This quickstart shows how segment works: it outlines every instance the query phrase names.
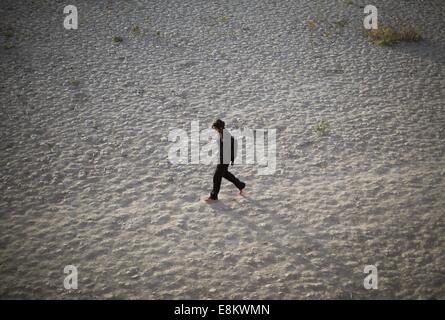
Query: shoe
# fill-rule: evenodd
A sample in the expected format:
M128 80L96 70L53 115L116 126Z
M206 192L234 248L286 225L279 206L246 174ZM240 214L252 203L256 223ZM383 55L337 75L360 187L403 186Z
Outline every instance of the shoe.
M242 194L242 191L245 189L246 185L244 182L243 185L241 188L238 189L240 190L239 193Z

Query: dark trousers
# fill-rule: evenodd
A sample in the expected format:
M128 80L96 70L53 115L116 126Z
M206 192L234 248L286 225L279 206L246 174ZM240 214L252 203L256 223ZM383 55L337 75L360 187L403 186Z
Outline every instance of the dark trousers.
M238 179L231 173L228 170L229 165L227 164L218 164L214 174L213 181L213 189L211 193L211 198L216 199L218 199L218 194L220 190L221 182L221 181L223 177L234 184L237 188L241 190L245 187L245 184Z

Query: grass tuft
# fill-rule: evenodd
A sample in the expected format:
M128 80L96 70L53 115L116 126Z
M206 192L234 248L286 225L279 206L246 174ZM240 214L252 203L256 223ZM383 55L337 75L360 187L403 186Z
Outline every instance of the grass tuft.
M116 42L121 42L123 41L123 37L118 35L114 35L112 38L113 41Z
M74 86L79 86L80 85L80 81L76 79L72 79L71 81L70 79L70 84Z
M348 26L349 21L345 19L340 19L342 20L339 20L333 23L338 27L341 28L344 28L347 24Z
M312 31L313 30L317 27L318 21L318 19L311 19L313 20L309 20L307 23L307 28Z
M10 43L5 43L3 46L4 49L7 50L15 48L15 45L14 45Z
M133 26L132 29L131 29L133 33L140 33L140 31L141 31L139 26L137 25L135 26Z
M389 26L383 26L378 29L368 31L368 36L375 44L383 46L390 46L400 42L419 42L422 38L420 33L416 28L405 29L403 28L399 31Z
M328 127L326 120L322 117L321 118L317 123L315 126L315 130L320 133L324 135L327 131Z

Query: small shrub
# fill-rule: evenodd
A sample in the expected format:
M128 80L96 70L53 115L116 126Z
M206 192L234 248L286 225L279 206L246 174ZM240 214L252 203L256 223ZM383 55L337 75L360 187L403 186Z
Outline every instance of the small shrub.
M407 30L402 29L401 34L401 41L413 42L417 42L421 40L422 38L421 33L417 30L414 28Z
M307 28L310 30L312 30L316 28L317 26L317 21L318 23L317 19L312 19L314 20L309 20L307 23Z
M15 45L14 45L10 43L5 43L3 46L3 48L7 50L15 48Z
M342 28L344 28L349 22L348 20L344 19L337 21L334 23L337 27Z
M328 126L327 123L323 117L321 117L321 118L315 126L315 130L320 133L323 134L325 134L327 130Z
M114 35L112 38L113 41L116 42L121 42L123 41L123 37L118 35Z
M407 30L403 28L399 31L389 26L382 26L377 29L371 30L368 33L369 38L377 45L386 46L390 46L400 42L416 42L421 40L421 36L420 32L413 28Z

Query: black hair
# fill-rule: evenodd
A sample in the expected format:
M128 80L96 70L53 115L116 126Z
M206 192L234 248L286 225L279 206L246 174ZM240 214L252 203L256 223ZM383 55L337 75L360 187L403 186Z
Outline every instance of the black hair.
M219 129L224 129L225 127L225 122L219 119L218 119L213 123L212 128Z

